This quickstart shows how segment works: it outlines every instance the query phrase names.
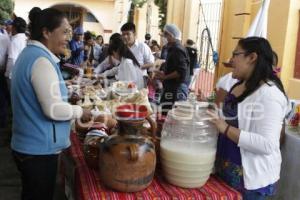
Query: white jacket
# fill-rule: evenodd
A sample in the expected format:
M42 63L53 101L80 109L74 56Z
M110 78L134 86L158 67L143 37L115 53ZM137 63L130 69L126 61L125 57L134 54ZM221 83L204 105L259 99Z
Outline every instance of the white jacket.
M288 108L288 101L282 92L271 82L271 86L264 84L256 91L252 95L248 96L245 100L238 104L238 116L239 128L241 131L238 143L240 148L243 170L244 185L246 189L251 190L264 187L274 183L279 179L281 164L280 142L279 142L282 125L283 120Z
M11 73L15 63L19 55L26 46L27 40L25 33L19 33L11 37L11 42L8 48L8 58L6 68L5 76L10 79L11 79L12 74Z

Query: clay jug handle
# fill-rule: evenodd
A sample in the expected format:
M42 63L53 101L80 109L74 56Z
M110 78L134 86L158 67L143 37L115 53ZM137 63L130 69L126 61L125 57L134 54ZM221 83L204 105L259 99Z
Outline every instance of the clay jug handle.
M157 138L156 137L157 125L155 121L149 116L147 117L146 118L146 119L149 123L150 124L150 128L148 129L151 133L153 139Z
M138 148L139 146L136 144L131 144L127 147L129 151L129 156L130 156L129 160L132 161L137 161L139 157L139 153Z

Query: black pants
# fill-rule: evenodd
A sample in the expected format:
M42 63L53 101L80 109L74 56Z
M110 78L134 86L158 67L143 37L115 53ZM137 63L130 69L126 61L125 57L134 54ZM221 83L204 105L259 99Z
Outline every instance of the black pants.
M7 126L8 114L8 109L10 98L10 94L8 89L7 86L6 77L5 79L4 72L2 71L0 71L0 128L4 128Z
M22 186L22 200L53 200L54 191L56 180L57 167L58 159L58 155L30 155L19 153L13 150L13 156L15 160L17 167L21 174Z
M188 86L184 83L179 84L181 85L164 85L163 91L160 102L161 107L162 111L162 115L167 115L168 111L171 110L176 100L177 101L184 101L187 99L188 93Z

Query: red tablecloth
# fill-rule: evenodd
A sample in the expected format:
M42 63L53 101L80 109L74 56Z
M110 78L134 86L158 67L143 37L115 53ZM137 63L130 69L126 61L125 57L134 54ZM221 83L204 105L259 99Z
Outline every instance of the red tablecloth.
M240 193L236 191L232 188L227 185L222 181L216 177L212 176L210 178L206 184L203 187L195 189L185 189L168 184L161 176L156 175L150 186L146 189L142 191L134 193L126 193L116 192L104 186L101 182L96 171L90 169L86 164L82 150L82 144L77 138L76 134L71 134L71 140L72 144L69 153L74 161L76 166L75 171L75 195L77 199L86 200L111 199L124 199L128 200L133 199L176 199L180 200L187 199L214 200L242 200Z

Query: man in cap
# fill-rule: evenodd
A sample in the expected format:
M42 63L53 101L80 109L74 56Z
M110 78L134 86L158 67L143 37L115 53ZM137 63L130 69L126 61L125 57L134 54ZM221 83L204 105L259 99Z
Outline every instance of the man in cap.
M2 27L5 27L0 30L0 34L5 34L9 36L11 36L12 32L12 28L13 20L9 19L8 19L4 21L4 26Z
M8 83L8 87L10 88L10 81L12 74L12 70L17 59L22 50L26 47L27 42L27 38L25 34L26 29L27 25L24 19L20 17L18 17L14 19L12 26L12 33L11 42L8 49L8 58L7 62L5 75L7 79Z
M71 52L71 56L70 60L72 64L79 66L84 62L84 48L83 37L84 31L82 27L77 27L74 29L74 33L73 38L70 42L69 44Z
M163 36L165 37L167 41L168 50L164 70L156 73L154 78L160 79L163 83L163 93L161 99L161 103L163 114L167 114L167 111L171 109L175 101L187 100L188 88L187 83L190 75L189 72L189 58L185 48L180 44L181 36L181 32L176 25L172 24L167 24L164 28Z

